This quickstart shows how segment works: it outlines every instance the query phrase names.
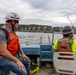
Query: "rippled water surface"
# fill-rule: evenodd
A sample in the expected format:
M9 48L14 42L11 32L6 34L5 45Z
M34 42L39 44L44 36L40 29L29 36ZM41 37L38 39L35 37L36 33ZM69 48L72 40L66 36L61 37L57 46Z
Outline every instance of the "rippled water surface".
M62 36L62 34L56 33L54 33L54 38L52 33L43 33L29 32L17 32L17 34L18 34L21 46L30 45L34 45L47 44L52 44L52 42L53 42L57 39L61 38ZM76 34L75 33L74 38L76 38Z

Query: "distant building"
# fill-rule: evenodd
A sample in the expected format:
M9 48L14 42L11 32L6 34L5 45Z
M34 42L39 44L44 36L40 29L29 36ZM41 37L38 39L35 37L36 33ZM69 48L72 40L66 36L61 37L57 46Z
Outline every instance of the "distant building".
M48 32L52 32L52 27L51 26L47 26L47 30Z
M31 27L30 28L29 26L28 31L31 32Z
M47 27L44 27L43 32L47 32Z
M53 27L53 31L58 32L60 31L60 27Z
M39 33L41 29L39 26L37 30Z
M24 31L28 32L27 31L27 28L25 27Z
M23 27L22 26L21 31L23 31Z
M33 27L32 30L34 33L36 31L36 27Z

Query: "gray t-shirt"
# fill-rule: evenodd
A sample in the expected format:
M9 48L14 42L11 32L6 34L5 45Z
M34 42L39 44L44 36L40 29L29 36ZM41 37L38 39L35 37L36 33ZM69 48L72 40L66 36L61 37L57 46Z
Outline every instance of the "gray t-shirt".
M7 43L6 36L5 32L2 30L0 30L0 44L4 44L5 43L6 44Z
M0 44L6 44L7 43L6 36L5 32L2 30L0 30ZM11 32L9 28L5 25L4 25L3 29L4 28L9 32Z

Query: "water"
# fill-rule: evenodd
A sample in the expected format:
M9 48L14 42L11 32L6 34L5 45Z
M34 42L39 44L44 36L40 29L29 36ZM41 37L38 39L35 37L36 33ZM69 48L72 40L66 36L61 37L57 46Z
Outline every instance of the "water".
M17 32L17 34L19 37L20 43L22 47L26 45L26 46L29 45L34 45L47 44L52 44L52 40L53 42L54 43L56 39L62 38L62 34L56 33L54 33L54 38L52 38L53 34L51 33L43 33L29 32ZM76 38L76 34L75 33L74 38Z

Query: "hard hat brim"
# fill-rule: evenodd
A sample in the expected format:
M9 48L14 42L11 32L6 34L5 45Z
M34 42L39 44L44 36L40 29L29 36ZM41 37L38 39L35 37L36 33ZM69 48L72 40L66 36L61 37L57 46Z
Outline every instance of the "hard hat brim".
M74 32L75 31L71 31L67 32L62 32L62 34L69 34Z

